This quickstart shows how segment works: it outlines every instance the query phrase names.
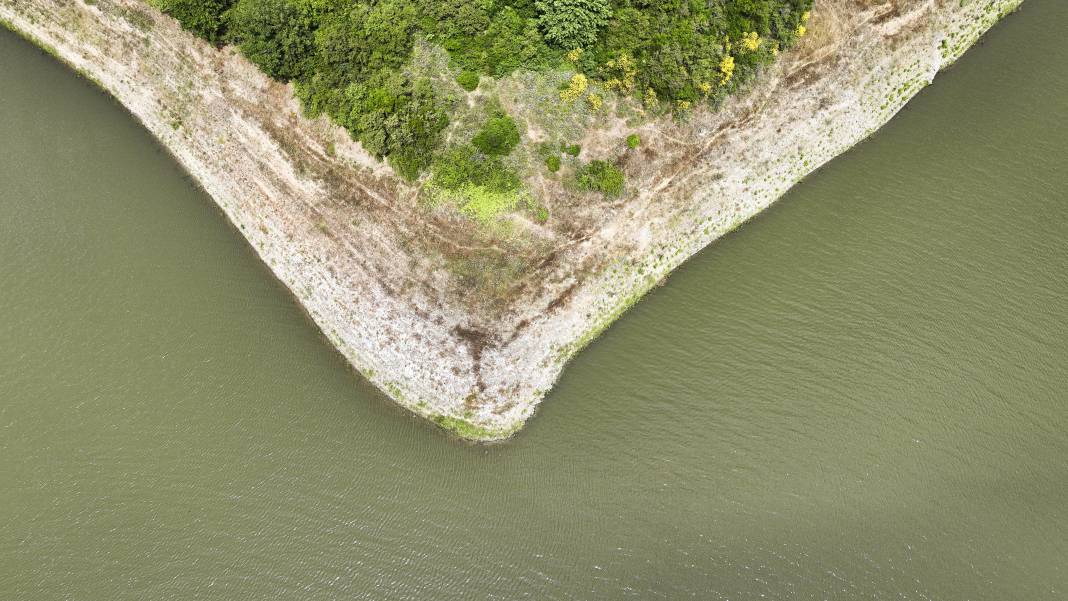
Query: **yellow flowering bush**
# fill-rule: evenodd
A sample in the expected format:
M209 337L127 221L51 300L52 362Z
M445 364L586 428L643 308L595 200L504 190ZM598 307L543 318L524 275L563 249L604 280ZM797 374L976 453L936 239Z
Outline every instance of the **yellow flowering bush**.
M618 58L607 61L604 66L605 73L610 76L605 83L605 89L612 90L616 90L628 94L633 91L636 85L636 78L638 73L636 64L629 54L623 53Z
M755 32L751 32L744 34L741 41L743 48L749 51L755 51L760 47L761 39L759 35Z
M651 87L646 89L644 94L643 101L646 106L652 106L656 105L658 101L658 97L656 91Z
M811 15L810 11L805 11L801 16L802 23L798 25L796 32L799 37L804 37L807 32L807 28L806 25L810 19Z
M735 67L735 60L733 56L728 54L729 55L724 56L720 63L719 67L721 75L721 84L725 84L729 82L733 76Z
M603 104L603 98L597 94L592 93L588 95L587 94L586 99L587 103L593 111L599 111Z
M584 95L588 86L588 81L585 75L579 73L572 76L567 89L560 91L560 99L566 102L573 102Z

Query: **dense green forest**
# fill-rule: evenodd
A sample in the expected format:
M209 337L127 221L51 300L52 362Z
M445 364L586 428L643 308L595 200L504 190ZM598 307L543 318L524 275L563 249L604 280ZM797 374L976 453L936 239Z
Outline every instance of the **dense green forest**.
M519 133L506 114L486 115L488 122L473 140L446 149L441 142L458 95L476 90L482 77L502 78L517 70L574 72L560 90L561 102L583 102L588 110L601 110L608 96L630 97L654 114L669 112L682 114L701 103L716 103L754 75L756 71L804 34L811 0L153 0L158 6L199 36L215 44L234 44L270 77L292 81L309 116L326 114L376 156L388 159L398 173L412 180L437 160L441 167L437 180L444 186L460 186L462 181L489 181L497 189L510 189L520 185L499 162L519 141ZM418 39L443 47L449 54L455 94L407 67ZM580 187L615 194L621 189L621 179L599 162L580 173ZM548 157L549 170L560 162Z

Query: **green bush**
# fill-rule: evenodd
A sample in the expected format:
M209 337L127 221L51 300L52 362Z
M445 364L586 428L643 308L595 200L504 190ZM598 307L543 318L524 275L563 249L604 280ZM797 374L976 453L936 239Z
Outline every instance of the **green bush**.
M546 164L547 168L550 172L554 173L558 172L561 166L561 161L560 157L556 155L553 155L546 158Z
M714 0L706 2L675 2L671 0L646 0L642 2L620 3L595 46L589 49L600 68L599 76L625 80L627 68L621 68L620 58L626 56L631 70L632 93L647 96L647 90L653 90L656 99L670 101L673 109L691 103L720 100L757 73L761 66L774 60L777 51L793 45L798 40L798 26L803 23L805 13L811 9L814 0ZM758 45L753 50L742 43L743 36L756 33ZM723 68L723 60L732 59L733 68Z
M638 134L629 134L626 139L626 144L629 149L636 149L641 145L641 140Z
M600 192L607 196L618 196L623 193L625 175L619 168L603 160L595 160L579 168L576 174L576 179L579 186L583 190Z
M573 144L569 145L565 143L561 143L561 151L571 156L576 157L580 154L581 150L581 146L577 144Z
M478 86L480 79L480 77L478 73L471 71L464 71L457 77L457 81L460 86L467 91L474 91Z
M520 135L515 121L507 115L497 114L488 119L481 129L472 140L473 145L487 155L508 155L520 141Z

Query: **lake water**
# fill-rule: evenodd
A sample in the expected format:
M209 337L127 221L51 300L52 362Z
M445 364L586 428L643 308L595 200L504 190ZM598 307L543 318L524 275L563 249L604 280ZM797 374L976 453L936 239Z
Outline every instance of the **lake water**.
M351 372L202 192L113 100L12 34L0 33L0 436L0 599L249 599L572 600L595 599L841 599L1040 600L1068 598L1068 86L1067 2L1030 0L879 134L806 180L778 205L694 258L578 357L525 431L505 445L464 446L403 411Z

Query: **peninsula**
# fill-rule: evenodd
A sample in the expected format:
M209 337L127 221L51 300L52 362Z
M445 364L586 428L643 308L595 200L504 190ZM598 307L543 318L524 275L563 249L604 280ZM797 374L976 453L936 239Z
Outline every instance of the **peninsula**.
M688 257L765 208L804 176L870 135L1021 0L725 0L648 3L570 0L440 2L288 0L0 0L0 23L33 41L109 92L142 122L198 181L349 363L399 404L468 440L505 439L523 427L571 357Z

